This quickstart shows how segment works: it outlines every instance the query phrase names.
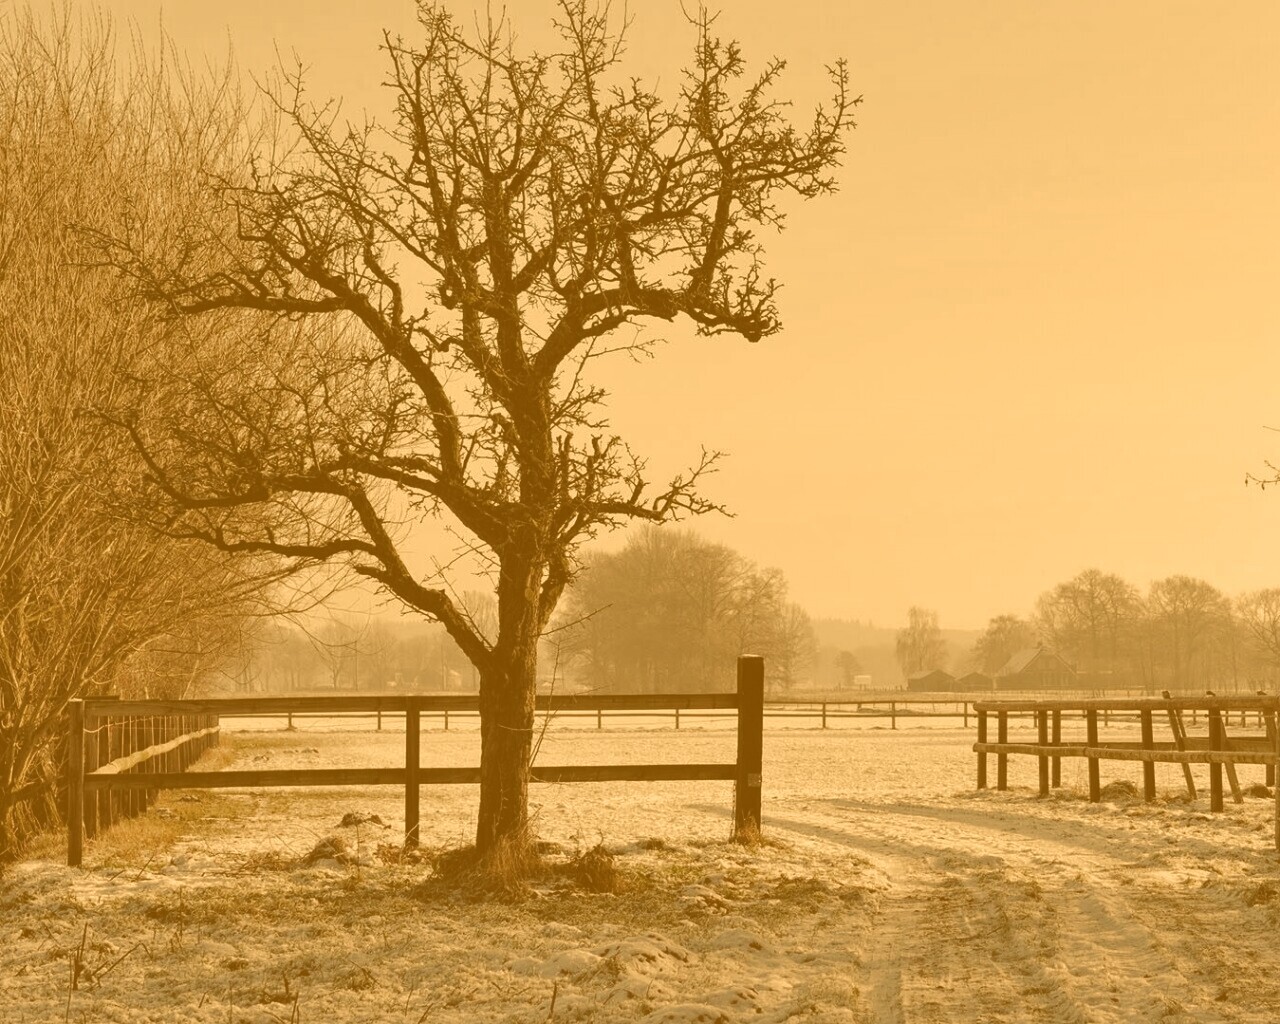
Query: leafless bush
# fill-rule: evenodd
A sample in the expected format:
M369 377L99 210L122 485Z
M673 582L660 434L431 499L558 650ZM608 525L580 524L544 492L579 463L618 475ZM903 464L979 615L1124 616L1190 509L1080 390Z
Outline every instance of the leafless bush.
M130 496L144 469L127 437L100 419L149 360L181 346L181 335L133 300L118 274L95 266L90 234L144 218L168 223L179 219L203 161L237 127L233 106L223 112L224 83L176 77L138 52L126 67L116 61L112 29L104 19L74 20L68 8L44 18L19 8L0 20L0 250L0 668L0 860L12 854L21 838L57 817L54 785L62 755L58 722L68 700L98 687L158 696L181 695L220 658L260 599L263 576L202 546L172 541L138 520Z

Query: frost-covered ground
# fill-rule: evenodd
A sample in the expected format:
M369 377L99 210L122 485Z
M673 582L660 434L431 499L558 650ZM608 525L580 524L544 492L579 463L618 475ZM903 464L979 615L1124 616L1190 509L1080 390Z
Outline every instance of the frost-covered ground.
M1280 1018L1280 864L1272 847L1271 800L1253 797L1210 816L1206 800L1184 802L1180 768L1160 765L1161 801L1150 807L1130 797L1092 806L1083 797L1084 763L1064 761L1062 792L1036 799L1034 758L1012 757L1009 793L974 793L973 733L944 722L914 723L895 732L863 722L821 732L801 721L769 724L766 739L764 845L747 848L727 842L732 796L728 783L593 784L534 787L537 828L558 864L602 842L628 883L619 894L585 892L564 875L550 875L522 897L474 901L432 884L427 866L383 864L377 847L400 841L403 796L394 789L171 793L147 816L89 845L86 871L63 868L53 847L0 880L0 1022L216 1022L721 1021L1029 1022L1274 1021ZM682 731L609 721L603 733L571 721L546 733L539 757L545 763L732 760L735 738L725 722L686 723ZM403 733L341 730L310 721L297 732L229 732L213 758L219 767L401 764ZM473 787L423 787L423 844L434 850L465 844L475 823ZM476 732L457 722L423 734L423 764L475 763ZM355 862L296 866L320 839L342 835ZM1103 765L1104 781L1142 778L1138 764ZM385 825L338 826L348 811L379 815ZM1240 768L1245 785L1260 780L1261 768Z

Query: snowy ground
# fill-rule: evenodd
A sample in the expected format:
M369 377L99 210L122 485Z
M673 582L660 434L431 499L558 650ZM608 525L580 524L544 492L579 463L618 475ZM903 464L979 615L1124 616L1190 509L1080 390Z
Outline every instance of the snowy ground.
M764 781L765 845L747 848L727 842L732 796L728 783L592 784L535 787L537 829L561 862L602 842L614 854L628 886L619 894L584 892L565 877L549 877L520 899L473 901L431 885L429 867L383 864L376 847L400 841L403 796L394 789L173 793L148 815L89 845L84 872L59 866L56 846L0 878L0 1022L435 1022L576 1020L670 1022L754 1021L987 1022L1276 1021L1280 1016L1280 863L1271 845L1271 801L1254 796L1218 815L1183 799L1180 768L1160 765L1161 801L1150 807L1131 797L1091 806L1083 796L1084 762L1063 761L1064 789L1045 801L1035 797L1035 759L1011 757L1009 793L974 792L973 732L936 720L890 731L881 720L822 731L794 722L768 724ZM571 721L545 735L542 763L733 760L734 737L725 721L699 727L591 728ZM338 730L310 721L299 732L230 732L212 757L217 766L290 767L401 764L403 733ZM423 841L431 850L463 845L475 824L473 787L423 788ZM476 763L477 735L457 722L446 734L436 727L422 738L424 765ZM298 867L295 861L331 834L343 836L357 862ZM1138 764L1103 763L1103 781L1142 778ZM387 826L337 827L348 810L379 815ZM1240 768L1243 784L1259 781L1261 768Z

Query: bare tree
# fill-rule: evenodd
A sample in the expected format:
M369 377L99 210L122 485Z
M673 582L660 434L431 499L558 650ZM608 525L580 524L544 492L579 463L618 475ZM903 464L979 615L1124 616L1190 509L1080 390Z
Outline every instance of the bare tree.
M170 379L188 415L180 426L159 416L123 417L145 459L168 528L231 552L270 552L306 565L339 563L442 624L479 671L482 743L477 850L483 859L505 845L524 848L538 642L576 568L574 550L598 530L633 518L660 522L716 508L695 489L717 458L705 452L691 470L654 489L638 459L599 414L603 391L589 382L592 359L648 342L643 325L686 318L704 333L732 333L754 341L778 331L774 282L764 274L759 229L782 226L782 196L814 197L831 190L855 104L842 62L833 66L834 99L802 128L772 95L784 63L773 59L752 79L737 45L717 39L706 16L694 23L694 59L668 100L623 75L620 40L605 10L581 0L560 3L558 52L519 54L499 26L470 37L437 3L419 0L420 40L383 39L396 112L388 124L341 125L332 106L308 103L300 73L285 72L273 96L284 128L275 145L222 184L234 223L210 219L180 239L135 233L119 240L114 259L173 313L228 321L228 311L267 311L278 319L253 345L205 351L195 373ZM493 575L498 613L496 637L483 636L464 612L445 571L418 571L403 546L404 525L440 515Z
M811 660L812 626L802 609L786 604L786 581L778 570L762 569L727 546L710 542L691 531L649 527L637 532L620 551L592 555L566 595L561 621L566 658L589 688L619 692L696 691L733 686L735 658L750 651L766 657L767 684L792 685Z
M918 672L931 670L941 666L946 657L946 644L941 635L936 611L913 606L908 610L908 625L898 633L896 640L896 656L903 675L909 676Z
M1157 670L1166 669L1170 688L1180 689L1195 685L1212 685L1231 668L1231 637L1233 626L1231 605L1221 592L1205 581L1183 575L1175 575L1152 583L1146 602L1147 617L1153 641L1153 659Z
M164 537L135 521L123 496L144 467L127 439L104 429L94 410L120 399L121 376L146 357L138 349L165 345L166 335L131 297L116 276L84 265L90 254L76 226L112 229L130 195L140 216L180 202L172 180L144 176L142 154L163 155L150 144L159 128L174 126L155 104L175 98L152 67L117 68L109 24L72 21L66 12L43 20L19 9L0 15L0 248L0 685L0 857L30 830L58 813L52 802L60 749L58 723L68 700L106 686L141 696L181 696L218 664L238 638L242 621L256 603L258 582L217 551ZM187 123L185 167L202 145L217 144ZM186 97L199 107L208 98L196 84Z
M1110 679L1127 663L1135 652L1143 612L1142 603L1136 588L1116 575L1090 568L1041 596L1037 603L1034 624L1039 635L1056 651L1075 663L1081 675Z
M1015 615L1000 615L991 619L986 629L973 645L972 658L978 670L989 675L994 674L1018 651L1035 646L1038 636L1030 624Z
M800 605L788 601L779 607L772 642L768 650L775 668L773 677L778 687L789 690L810 677L817 651L817 641L810 616Z
M1268 588L1242 595L1236 602L1237 616L1249 645L1272 677L1280 668L1280 589Z

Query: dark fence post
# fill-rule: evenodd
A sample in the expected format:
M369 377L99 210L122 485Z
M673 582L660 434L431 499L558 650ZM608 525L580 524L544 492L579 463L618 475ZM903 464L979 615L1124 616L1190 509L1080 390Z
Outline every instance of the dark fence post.
M1002 791L1007 790L1007 766L1008 756L1006 752L1000 751L997 755L997 790ZM997 716L997 743L1003 745L1008 743L1008 715L1006 711L998 711Z
M86 774L95 770L100 766L98 747L98 733L96 727L85 727L85 748L83 767ZM92 796L86 796L82 801L85 838L94 838L98 831L98 796L95 792Z
M1274 836L1276 849L1280 853L1280 778L1274 788ZM1273 749L1276 759L1275 767L1280 770L1280 732L1277 732ZM1276 772L1280 776L1280 771Z
M1049 718L1047 710L1040 710L1036 712L1038 746L1042 751L1038 758L1039 780L1039 795L1044 798L1049 795L1050 784L1049 771L1049 758L1045 749L1048 745L1049 739Z
M1220 812L1224 811L1223 790L1223 765L1221 761L1211 761L1210 766L1210 808L1212 812ZM1220 751L1223 747L1222 738L1225 731L1222 724L1222 716L1220 710L1213 708L1208 710L1209 726L1209 751Z
M738 715L734 821L734 837L741 839L760 832L761 822L764 680L764 660L758 656L743 656L738 659L737 672Z
M1060 708L1052 711L1052 732L1051 743L1056 746L1061 744L1061 727L1062 717ZM1061 787L1061 756L1054 756L1051 760L1051 786L1056 789Z
M1153 713L1151 709L1145 708L1140 711L1141 723L1142 748L1149 753L1154 751ZM1147 803L1154 802L1156 798L1156 767L1154 761L1148 760L1143 762L1144 798Z
M406 722L406 748L405 765L406 769L405 810L405 848L415 848L419 846L419 809L420 785L419 778L420 756L420 730L419 707L417 697L410 696L407 701L405 714Z
M1089 797L1091 802L1098 803L1101 799L1100 770L1098 757L1089 755L1088 762ZM1087 709L1086 714L1086 745L1090 748L1097 748L1099 744L1098 721L1098 713L1096 709Z
M977 789L982 790L987 788L987 754L985 750L980 750L977 755ZM987 712L983 710L977 710L977 741L980 746L987 743Z
M1264 715L1266 734L1271 746L1275 748L1277 739L1276 713L1268 710ZM1276 764L1267 764L1265 770L1265 782L1269 787L1276 784Z
M76 699L69 702L68 711L69 726L68 731L67 780L68 866L78 867L82 864L83 846L84 773L84 704L82 700Z

